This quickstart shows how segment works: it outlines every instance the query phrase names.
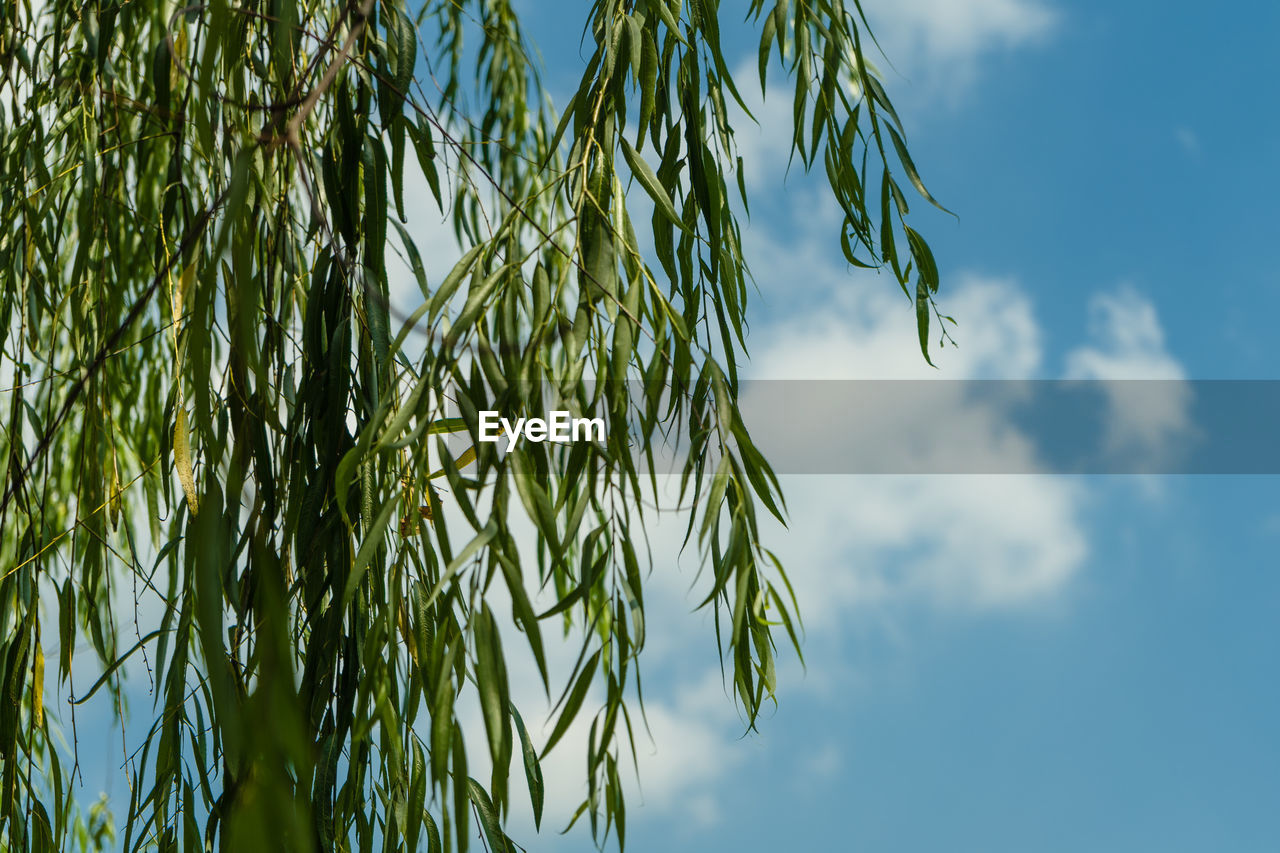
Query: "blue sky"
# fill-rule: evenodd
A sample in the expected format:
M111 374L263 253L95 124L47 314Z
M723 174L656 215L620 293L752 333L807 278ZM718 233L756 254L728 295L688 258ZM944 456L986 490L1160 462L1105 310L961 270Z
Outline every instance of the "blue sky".
M665 636L645 663L646 691L660 719L640 765L645 795L629 808L629 845L638 850L844 849L874 851L1273 850L1280 846L1280 696L1279 575L1280 507L1274 477L1169 477L1157 478L788 478L793 524L775 540L795 573L808 620L807 673L788 663L777 712L745 738L719 683L709 625L681 610L674 583ZM908 306L890 279L847 272L838 256L836 219L818 202L821 186L783 172L768 131L741 131L744 149L757 157L749 244L760 292L752 312L753 374L794 378L899 376L1276 378L1270 344L1280 307L1277 190L1275 87L1280 10L1267 3L1237 3L1211 14L1204 4L1030 0L867 0L893 65L882 64L926 181L960 221L915 206L944 272L943 307L958 317L960 351L944 354L938 375L920 366ZM532 24L555 83L578 73L577 32ZM739 44L745 70L754 57L753 40ZM567 849L558 837L530 847Z

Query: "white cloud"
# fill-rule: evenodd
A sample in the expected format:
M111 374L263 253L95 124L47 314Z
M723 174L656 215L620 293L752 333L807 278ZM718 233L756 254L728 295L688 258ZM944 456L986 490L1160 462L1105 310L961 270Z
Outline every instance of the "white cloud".
M1194 437L1188 414L1192 392L1180 363L1168 351L1163 330L1154 304L1127 285L1113 292L1097 294L1090 300L1090 342L1071 351L1066 358L1066 374L1069 379L1110 380L1103 385L1108 398L1107 451L1117 457L1134 460L1153 471L1169 467ZM1166 380L1140 382L1124 380Z
M801 611L811 631L837 630L844 620L870 606L887 606L917 598L948 609L1014 608L1044 602L1060 590L1081 566L1089 548L1079 515L1085 492L1074 481L1048 476L1023 475L1011 476L843 476L786 479L792 519L788 536L773 539L799 597Z
M996 47L1015 47L1042 37L1050 31L1057 18L1056 13L1040 0L899 0L893 3L868 4L868 14L880 40L914 41L936 61L968 59Z
M1041 600L1059 590L1083 562L1088 547L1079 516L1084 493L1071 481L1048 476L835 476L786 478L792 527L773 539L793 573L808 623L836 625L850 607L920 596L944 607L1012 607ZM758 334L750 375L765 379L917 379L1032 378L1042 373L1042 335L1029 298L1011 279L959 274L948 291L945 309L960 319L959 346L933 350L937 370L926 365L918 349L912 305L888 276L851 276L845 267L824 261L825 252L814 242L784 247L762 240L757 246L768 277L793 288L800 281L822 295L814 307ZM959 454L976 469L990 458L990 470L1037 470L1034 445L1008 422L1007 412L996 403L968 400L963 382L946 382L925 396L903 395L899 404L858 409L855 429L850 411L806 412L803 423L790 424L795 446L822 453L833 431L848 431L840 440L874 455L896 447L898 456L919 458L921 470L944 469ZM776 417L789 414L775 405ZM775 299L781 287L766 293Z
M804 286L829 294L825 304L760 332L765 346L753 345L752 376L763 379L910 379L1031 378L1042 364L1041 335L1029 301L1011 280L964 274L948 287L945 309L964 324L957 337L961 346L936 347L936 335L930 336L931 356L938 368L931 368L923 360L918 345L913 305L888 276L851 276L847 270L817 261L821 249L812 244L786 250L770 250L760 266L770 267L765 276L773 282L772 288Z
M980 60L995 51L1019 48L1041 41L1053 31L1060 16L1042 0L895 0L897 2L866 4L873 31L894 69L923 88L954 93L973 81Z
M1154 379L1173 380L1185 378L1179 362L1167 351L1164 332L1154 304L1126 285L1113 292L1096 294L1089 302L1089 333L1091 341L1072 350L1066 360L1066 377L1074 379Z

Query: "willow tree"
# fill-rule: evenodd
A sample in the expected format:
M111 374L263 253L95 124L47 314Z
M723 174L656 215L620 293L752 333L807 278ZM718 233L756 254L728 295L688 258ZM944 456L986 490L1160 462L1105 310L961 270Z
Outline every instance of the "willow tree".
M643 527L659 510L683 512L687 543L705 568L697 599L714 613L728 682L749 726L774 690L775 632L797 639L784 573L758 538L758 517L784 512L777 482L736 410L749 280L738 220L748 201L732 123L752 120L721 44L715 0L600 0L584 9L582 82L566 102L551 101L510 1L214 0L204 3L16 0L0 11L3 201L0 247L5 479L0 515L0 825L6 850L93 846L77 816L75 709L85 702L124 703L131 683L151 687L152 705L134 700L130 719L144 721L122 768L130 799L112 804L126 850L466 849L478 832L490 850L512 849L504 830L513 796L528 797L540 822L544 788L539 762L578 717L591 718L583 808L596 840L626 839L622 780L637 736L636 662L644 643L644 587L652 562ZM868 34L857 0L755 1L746 16L759 32L759 86L784 74L793 109L792 160L824 171L845 218L837 236L849 263L889 270L915 305L924 357L938 274L926 242L905 224L905 186L928 196L905 149L900 122L866 60ZM480 411L540 415L554 398L576 414L608 421L606 440L570 444L474 445ZM417 177L449 215L460 249L447 276L415 248L404 185ZM513 642L532 661L555 710L527 726L508 696ZM679 497L665 506L653 450L666 441L679 446ZM416 309L390 300L388 268L402 259L422 292ZM576 642L572 672L551 672L548 644ZM469 755L459 703L477 699L481 712ZM151 594L151 617L129 604Z

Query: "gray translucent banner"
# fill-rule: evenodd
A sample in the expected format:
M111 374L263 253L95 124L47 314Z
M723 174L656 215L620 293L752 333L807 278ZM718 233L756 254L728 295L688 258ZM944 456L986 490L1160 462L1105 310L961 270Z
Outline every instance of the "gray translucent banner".
M778 474L1280 474L1280 380L1025 380L876 380L820 381L759 380L741 382L738 402L753 441ZM679 444L653 448L659 470L679 470L683 449ZM638 407L651 394L638 382L629 390ZM593 414L571 405L576 414ZM548 410L555 395L547 394ZM544 413L503 413L539 416Z
M743 384L741 402L753 439L778 473L943 474L1280 474L1280 380L1131 380L1113 381L895 380L891 381L756 381Z

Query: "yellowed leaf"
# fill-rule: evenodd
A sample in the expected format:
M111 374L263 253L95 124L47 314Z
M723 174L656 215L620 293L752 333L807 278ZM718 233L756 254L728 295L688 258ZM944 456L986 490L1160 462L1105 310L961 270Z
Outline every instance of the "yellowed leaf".
M476 447L473 445L461 454L454 462L456 468L461 469L472 463L476 457ZM435 479L445 475L446 470L442 468L429 474L428 479Z
M192 261L183 271L181 275L178 288L172 293L172 318L176 328L179 323L183 313L184 302L190 293L194 282L196 269L196 262Z
M42 726L44 717L43 704L44 666L45 662L41 645L37 639L34 656L32 678L32 711L36 727Z
M174 432L173 447L177 472L193 516L198 514L198 503L190 454L190 442L185 408L178 407Z
M122 502L118 463L116 454L113 447L111 475L109 490L109 515L113 530L117 530Z
M417 647L416 637L409 626L407 609L404 600L401 598L397 616L397 623L402 637L410 654L411 658L416 665L419 661L419 651Z

